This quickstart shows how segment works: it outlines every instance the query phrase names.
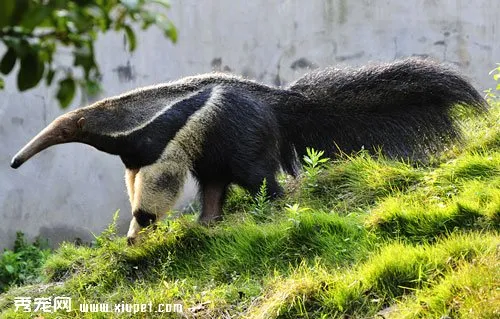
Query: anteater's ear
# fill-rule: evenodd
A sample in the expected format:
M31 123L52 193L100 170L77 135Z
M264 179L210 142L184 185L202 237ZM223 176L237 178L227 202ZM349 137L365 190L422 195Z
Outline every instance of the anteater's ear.
M81 117L77 122L77 124L78 128L82 129L86 122L86 119L83 117Z

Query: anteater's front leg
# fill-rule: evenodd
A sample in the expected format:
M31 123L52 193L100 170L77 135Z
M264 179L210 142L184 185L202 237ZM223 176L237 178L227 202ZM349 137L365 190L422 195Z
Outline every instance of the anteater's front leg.
M135 180L136 176L139 171L139 169L126 169L125 172L125 180L128 194L130 203L133 208L134 202L134 196L135 188L134 190Z
M155 222L165 214L173 205L181 192L186 176L186 171L179 166L177 162L163 162L143 167L135 174L133 181L132 193L129 189L129 195L132 194L131 200L133 217L128 231L127 238L129 244L134 244L137 240L139 233L143 228L148 226ZM130 188L129 183L127 178L128 189Z

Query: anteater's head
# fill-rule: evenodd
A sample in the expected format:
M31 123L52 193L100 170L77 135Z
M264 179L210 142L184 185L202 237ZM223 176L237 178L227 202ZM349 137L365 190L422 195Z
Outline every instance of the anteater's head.
M15 155L11 161L11 167L16 168L20 167L25 162L33 156L51 146L64 143L75 142L81 142L84 134L84 128L86 121L86 119L79 110L75 110L57 118L30 141Z

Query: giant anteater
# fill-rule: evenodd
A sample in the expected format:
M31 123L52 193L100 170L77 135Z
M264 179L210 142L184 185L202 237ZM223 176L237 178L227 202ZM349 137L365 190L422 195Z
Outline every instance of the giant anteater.
M128 234L129 242L134 243L140 229L151 224L171 208L181 190L188 172L192 173L200 184L202 209L199 220L205 223L220 219L226 191L231 182L240 185L253 193L257 192L263 180L267 179L268 193L276 197L283 191L275 179L280 168L295 176L299 160L304 154L307 147L324 150L328 156L335 156L336 151L351 152L363 148L371 150L379 148L389 156L419 159L439 150L460 135L450 108L456 105L462 105L476 111L485 111L488 106L480 94L457 72L428 60L410 58L392 63L371 65L357 69L328 68L311 72L285 88L275 88L231 75L214 73L184 78L174 82L141 88L115 97L108 98L58 117L14 156L11 166L17 168L35 154L52 145L71 142L86 143L104 152L120 156L126 168L126 183L132 208L133 217Z

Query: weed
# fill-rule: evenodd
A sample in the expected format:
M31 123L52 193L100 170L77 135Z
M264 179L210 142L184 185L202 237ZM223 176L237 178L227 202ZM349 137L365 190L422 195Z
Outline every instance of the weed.
M50 253L50 251L47 247L47 244L37 240L31 244L27 243L22 232L17 232L13 250L5 250L0 258L0 293L6 290L12 285L19 285L39 282L42 280L41 267Z
M263 221L267 219L269 214L269 210L271 206L270 199L267 188L267 181L264 177L258 192L255 196L253 202L252 208L250 212L254 217L258 221Z
M318 183L317 179L320 174L326 166L326 164L330 159L323 157L325 151L318 151L312 148L306 148L306 154L303 158L305 165L303 165L304 173L307 181L305 185L306 189L313 189L317 187Z

